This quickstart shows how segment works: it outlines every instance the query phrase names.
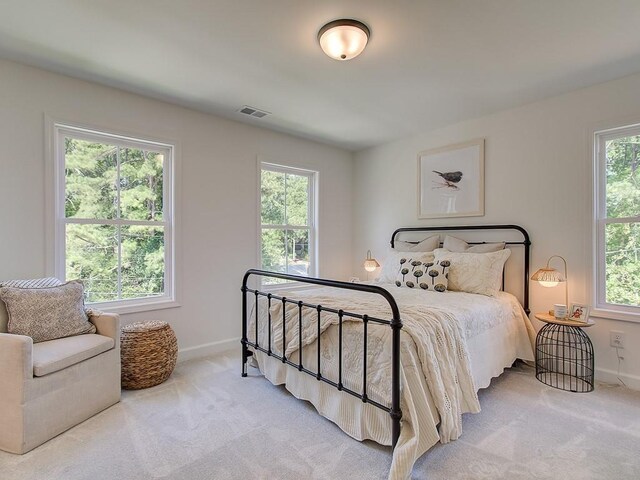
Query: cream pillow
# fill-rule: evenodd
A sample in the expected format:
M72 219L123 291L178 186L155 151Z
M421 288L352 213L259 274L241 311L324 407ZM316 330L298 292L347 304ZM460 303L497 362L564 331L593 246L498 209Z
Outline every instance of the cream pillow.
M448 290L480 294L490 296L496 295L501 289L504 265L512 252L508 249L501 250L497 252L483 253L468 253L450 252L444 249L438 249L434 252L435 262L450 261Z
M414 261L419 261L422 263L426 263L433 262L434 258L433 252L401 252L392 250L383 261L380 275L376 280L377 283L394 283L402 265L409 260Z
M440 246L440 239L439 235L434 235L423 240L418 243L414 243L402 241L394 241L394 250L404 252L432 252Z
M40 288L24 288L4 286L0 288L0 299L5 303L8 314L8 333L28 336L32 337L34 343L88 333L96 333L96 327L89 321L84 309L83 292L83 285L79 282L69 282L60 286Z
M457 252L461 253L465 252L470 253L486 253L499 251L505 248L505 242L493 243L487 243L474 245L470 245L465 241L456 237L446 235L443 244L443 248L452 252Z

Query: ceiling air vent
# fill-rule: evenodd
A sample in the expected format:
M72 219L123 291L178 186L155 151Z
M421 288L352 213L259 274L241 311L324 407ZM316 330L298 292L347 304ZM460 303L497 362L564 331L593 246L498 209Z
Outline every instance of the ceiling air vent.
M253 107L247 106L246 105L237 111L240 113L257 118L262 118L270 114L270 112L263 111Z

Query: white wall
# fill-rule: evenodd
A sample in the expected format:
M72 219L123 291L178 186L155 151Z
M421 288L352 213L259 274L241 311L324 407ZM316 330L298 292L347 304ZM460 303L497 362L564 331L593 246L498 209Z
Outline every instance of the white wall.
M352 153L343 150L211 116L128 93L10 62L0 61L0 231L0 279L37 277L47 274L46 251L52 247L45 240L45 115L58 119L177 142L179 147L179 207L176 214L181 227L177 253L182 307L123 316L124 324L135 320L156 319L168 321L176 331L183 357L225 346L240 337L240 288L243 271L257 264L257 155L275 161L320 171L319 238L320 274L345 280L351 273L351 220Z
M640 75L635 75L496 114L461 123L360 152L356 156L354 176L354 270L362 275L361 260L368 248L382 257L392 231L399 226L422 225L514 223L523 225L532 236L532 272L544 265L548 257L554 254L565 256L570 268L570 302L593 303L591 296L592 246L592 131L596 129L640 122ZM485 164L485 216L457 219L417 220L416 208L417 152L473 139L486 137ZM614 381L618 358L609 346L609 330L625 331L627 345L621 371L626 383L640 387L640 324L596 318L597 324L587 330L595 346L597 375L603 380ZM562 288L548 289L532 284L531 311L542 311L565 299Z

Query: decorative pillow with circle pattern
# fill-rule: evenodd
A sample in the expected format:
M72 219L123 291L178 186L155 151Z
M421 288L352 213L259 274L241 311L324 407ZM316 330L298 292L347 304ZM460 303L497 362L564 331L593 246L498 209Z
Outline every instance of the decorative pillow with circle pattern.
M439 262L423 262L420 260L406 256L399 259L399 268L395 283L397 287L420 288L427 291L446 292L448 285L448 274L450 265L450 261L446 260Z
M390 251L384 260L382 260L382 268L380 274L376 280L376 283L395 283L398 273L404 264L399 262L404 259L405 263L410 257L412 261L419 261L423 263L433 262L434 256L432 252L414 252Z

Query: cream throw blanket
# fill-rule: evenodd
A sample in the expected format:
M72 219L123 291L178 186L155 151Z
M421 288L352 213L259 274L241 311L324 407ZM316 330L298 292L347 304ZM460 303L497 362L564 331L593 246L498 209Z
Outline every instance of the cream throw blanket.
M452 315L443 309L414 304L402 306L400 310L403 325L401 339L401 363L406 364L412 363L412 352L417 352L421 371L429 388L440 418L439 432L440 442L445 443L458 438L462 432L462 412L480 412L480 407L471 373L468 354L460 325ZM391 319L390 308L385 300L378 296L359 292L349 292L348 298L339 299L333 291L331 297L319 289L314 292L296 295L296 299L302 298L307 302L337 309L348 305L348 311L386 319ZM414 410L411 395L403 388L401 398L404 417L402 434L395 450L389 479L409 479L413 464L421 452L417 440L404 427L411 429L410 414ZM382 403L388 403L391 399L389 358L380 359L380 351L373 350L368 356L368 385L375 391L383 393ZM287 303L285 315L286 357L296 361L299 342L298 305ZM317 335L317 310L303 307L302 326L303 346L315 342ZM271 307L273 348L282 353L282 303L275 300ZM377 326L370 321L369 336L380 337L390 342L389 326ZM321 316L321 332L338 322L338 315L324 312ZM343 355L358 350L351 335L343 338ZM343 322L361 322L361 320L345 316ZM251 325L249 331L253 333L255 326Z

